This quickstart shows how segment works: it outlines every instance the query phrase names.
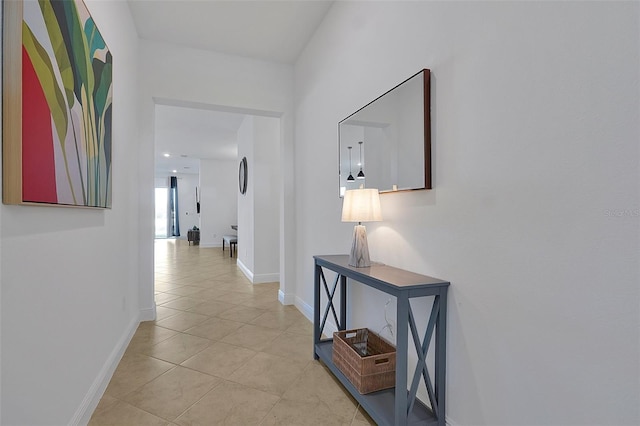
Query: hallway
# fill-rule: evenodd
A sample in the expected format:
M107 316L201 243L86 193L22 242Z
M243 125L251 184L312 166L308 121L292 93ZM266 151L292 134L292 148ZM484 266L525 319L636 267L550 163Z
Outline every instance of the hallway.
M277 300L278 283L251 285L236 265L236 260L220 249L189 246L186 240L155 240L155 279L157 320L140 324L89 424L94 425L367 425L374 424L320 362L312 360L312 325L294 306L282 306Z

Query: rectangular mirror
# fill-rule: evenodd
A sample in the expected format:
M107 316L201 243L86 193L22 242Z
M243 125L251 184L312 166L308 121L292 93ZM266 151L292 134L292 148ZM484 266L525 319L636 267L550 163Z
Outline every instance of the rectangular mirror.
M339 143L339 177L340 197L347 190L361 187L378 188L381 193L396 191L431 189L430 71L425 68L338 123Z

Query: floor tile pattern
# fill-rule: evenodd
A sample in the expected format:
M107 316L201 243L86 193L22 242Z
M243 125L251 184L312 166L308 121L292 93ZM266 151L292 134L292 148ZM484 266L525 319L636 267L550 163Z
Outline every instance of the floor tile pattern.
M252 285L236 266L236 260L218 248L206 248L189 244L182 240L166 239L155 242L155 285L157 309L157 321L141 323L127 349L90 421L89 426L111 425L115 426L272 425L352 425L363 426L375 424L321 363L312 359L312 325L294 306L282 306L277 299L279 284L273 283Z

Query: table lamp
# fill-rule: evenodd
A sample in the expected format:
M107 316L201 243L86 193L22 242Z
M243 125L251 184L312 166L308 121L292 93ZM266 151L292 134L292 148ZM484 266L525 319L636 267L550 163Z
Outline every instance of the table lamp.
M366 229L362 222L381 221L382 217L381 213L379 193L378 189L366 188L368 189L361 189L347 190L344 196L342 214L342 222L357 222L358 224L354 226L353 238L349 261L349 265L355 267L370 267L371 265L366 234Z

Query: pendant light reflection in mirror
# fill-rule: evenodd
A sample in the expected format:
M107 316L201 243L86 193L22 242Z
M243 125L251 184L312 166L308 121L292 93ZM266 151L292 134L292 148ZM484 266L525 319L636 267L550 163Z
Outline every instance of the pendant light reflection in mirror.
M360 170L358 174L357 175L357 179L364 179L365 177L365 176L362 169L363 169L362 156L362 149L363 141L359 141L360 151L360 160L358 164L359 167L360 165Z
M348 147L349 157L349 167L350 171L349 175L347 179L348 182L352 182L355 181L355 180L352 174L352 170L351 165L352 165L351 158L351 153L352 147L350 146Z

